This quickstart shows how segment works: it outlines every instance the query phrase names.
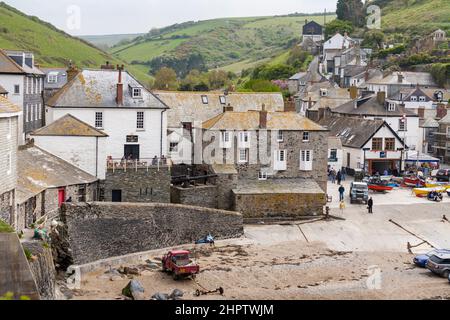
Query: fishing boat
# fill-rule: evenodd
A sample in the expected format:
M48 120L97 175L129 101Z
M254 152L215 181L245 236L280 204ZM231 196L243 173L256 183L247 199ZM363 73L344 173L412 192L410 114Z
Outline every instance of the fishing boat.
M441 187L442 188L436 187L438 188L417 188L413 189L414 194L418 197L426 197L430 192L434 191L440 193L446 192L446 189Z
M427 182L425 186L426 188L430 188L441 187L447 189L445 190L449 190L450 188L450 184L449 184L446 182Z
M409 187L425 187L425 181L417 177L404 177L403 181L404 185L408 186Z
M368 188L371 190L378 192L381 192L392 191L394 187L384 184L369 184Z

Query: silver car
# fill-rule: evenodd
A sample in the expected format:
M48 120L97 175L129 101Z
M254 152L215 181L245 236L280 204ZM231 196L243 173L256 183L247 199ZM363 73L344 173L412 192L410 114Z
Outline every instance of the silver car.
M449 278L450 274L450 254L446 253L439 253L432 255L429 259L426 266L429 270L436 274L437 274L446 278Z
M359 201L364 203L367 204L369 199L369 193L368 184L363 182L352 182L350 188L350 201L352 204Z

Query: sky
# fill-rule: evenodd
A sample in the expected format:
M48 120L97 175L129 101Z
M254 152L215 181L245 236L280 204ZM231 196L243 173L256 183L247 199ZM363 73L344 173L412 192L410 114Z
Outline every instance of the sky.
M297 12L306 13L329 11L335 11L337 0L198 0L87 0L3 0L8 4L29 15L34 15L73 35L91 35L141 33L148 32L151 28L167 26L176 23L227 17L271 16Z

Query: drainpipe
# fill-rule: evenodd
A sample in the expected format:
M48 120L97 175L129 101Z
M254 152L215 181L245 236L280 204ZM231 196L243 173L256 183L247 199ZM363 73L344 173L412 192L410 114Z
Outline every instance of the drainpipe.
M161 124L160 128L161 132L160 145L160 158L162 158L163 146L163 133L164 135L163 130L163 115L167 110L165 109L161 111Z
M96 137L96 169L95 167L96 178L98 178L98 137Z

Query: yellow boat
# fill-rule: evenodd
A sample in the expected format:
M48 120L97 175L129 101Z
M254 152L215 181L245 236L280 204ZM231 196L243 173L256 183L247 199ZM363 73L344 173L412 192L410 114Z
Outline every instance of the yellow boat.
M445 190L450 190L450 184L446 184L437 182L428 182L425 184L426 188L445 188Z
M433 187L429 188L417 188L413 189L413 191L417 197L422 197L427 196L430 192L435 191L439 193L443 193L446 192L447 189L444 187Z

